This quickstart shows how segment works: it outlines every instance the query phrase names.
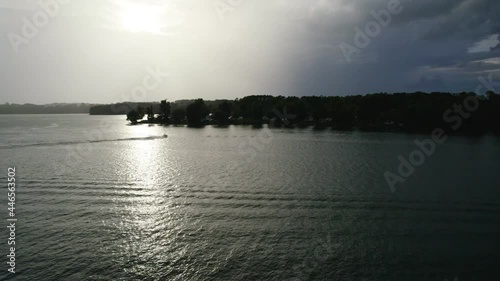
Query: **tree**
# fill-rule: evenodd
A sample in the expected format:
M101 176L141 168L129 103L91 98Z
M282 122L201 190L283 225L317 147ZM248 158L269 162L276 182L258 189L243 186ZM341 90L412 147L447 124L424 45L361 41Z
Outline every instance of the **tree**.
M140 120L144 118L144 109L140 106L138 106L136 110L134 110L130 111L127 115L127 120L131 122L134 125L138 123L138 120Z
M173 110L172 115L172 120L174 124L179 124L183 122L186 116L186 112L185 109L181 108L176 108L178 109Z
M337 129L345 130L349 130L353 127L355 119L355 112L354 107L345 103L342 103L337 105L334 109L332 115L336 130Z
M170 122L171 106L170 102L165 101L167 100L162 100L160 104L160 111L159 118L160 122L164 123L165 124Z
M345 130L355 128L368 131L395 131L425 133L431 132L436 128L443 128L447 134L467 134L478 135L488 133L500 134L500 95L490 91L486 98L477 96L477 94L465 92L456 94L448 93L380 93L361 96L307 96L300 98L279 96L275 97L262 95L246 97L232 101L222 100L206 102L200 99L194 101L184 100L170 103L165 100L158 103L124 103L112 105L102 105L91 108L90 112L96 114L127 114L127 120L136 125L144 116L144 109L141 105L147 108L148 120L154 120L153 110L160 113L156 122L170 123L170 112L173 123L180 124L187 118L189 126L200 126L207 123L207 115L213 111L213 118L219 125L236 124L252 124L256 125L275 121L284 125L311 125L311 116L319 126ZM25 107L35 113L40 113L32 104L21 105L11 104L10 106L0 105L0 111L11 113L21 107ZM51 106L48 112L63 112L56 106Z
M203 125L204 124L204 120L209 113L208 107L204 103L203 99L198 99L193 103L187 106L186 111L186 115L187 121L189 126L198 127Z
M153 107L151 106L146 108L146 112L147 118L149 123L153 123L155 118L154 117Z
M214 120L216 121L218 125L228 125L229 123L229 118L231 115L231 104L227 102L224 102L220 104L218 109L214 114Z

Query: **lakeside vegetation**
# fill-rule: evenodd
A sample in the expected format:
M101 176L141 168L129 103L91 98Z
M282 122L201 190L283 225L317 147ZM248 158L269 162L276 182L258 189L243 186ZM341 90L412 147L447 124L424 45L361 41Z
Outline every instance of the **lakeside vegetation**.
M350 96L316 96L294 97L260 95L231 100L206 101L202 99L171 102L163 101L156 103L126 103L94 107L90 109L91 115L100 112L118 112L112 114L127 114L127 119L132 124L146 123L151 124L183 124L193 127L201 127L207 125L227 126L232 125L249 125L260 126L264 124L271 124L276 127L302 127L313 126L317 128L330 128L341 130L384 131L418 133L427 133L436 128L444 128L448 133L455 134L479 135L489 133L500 134L500 95L490 92L486 95L478 97L473 93L418 93L377 94Z
M0 104L0 114L87 114L90 110L96 104L74 103L57 103L44 105L28 104L14 104L6 103L4 104Z

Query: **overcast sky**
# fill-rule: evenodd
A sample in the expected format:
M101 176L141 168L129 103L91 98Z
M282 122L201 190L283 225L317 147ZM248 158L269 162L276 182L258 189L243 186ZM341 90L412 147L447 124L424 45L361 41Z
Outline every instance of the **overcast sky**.
M56 0L0 0L0 103L97 102L174 100L200 97L205 99L234 98L255 94L288 95L347 95L380 92L448 91L453 92L474 91L478 84L478 77L493 74L493 81L500 81L500 0L402 0L399 5L391 0L121 0L65 0L55 6ZM366 27L373 37L358 34L358 30L366 31Z

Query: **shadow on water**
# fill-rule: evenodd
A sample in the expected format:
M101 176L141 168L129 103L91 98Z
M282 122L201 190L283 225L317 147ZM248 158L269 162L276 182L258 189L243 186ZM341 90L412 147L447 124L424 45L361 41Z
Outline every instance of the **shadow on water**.
M224 125L214 125L213 128L218 129L229 129L231 125L226 124Z
M320 125L316 125L313 127L313 131L325 131L329 128L328 126Z
M204 125L187 125L186 128L193 129L197 129L197 130L201 129L205 129L206 126Z

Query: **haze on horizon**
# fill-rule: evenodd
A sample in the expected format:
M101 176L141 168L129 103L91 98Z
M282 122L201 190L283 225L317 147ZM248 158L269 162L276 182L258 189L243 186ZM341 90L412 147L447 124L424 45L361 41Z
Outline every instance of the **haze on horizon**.
M0 103L30 103L75 102L100 103L154 101L165 99L173 100L197 98L211 99L234 98L257 94L284 95L344 95L383 92L443 91L450 92L474 91L478 84L478 77L492 75L493 81L500 81L500 2L491 0L444 0L400 1L399 10L368 44L347 59L340 46L344 43L355 46L356 27L362 30L374 19L373 14L387 9L391 0L356 1L340 0L268 0L264 1L236 0L66 0L54 7L55 0L0 0ZM33 17L45 12L43 5L49 5L54 12L40 25L23 36L26 20L33 24ZM159 84L147 77L152 70L161 73ZM148 89L143 95L131 94L145 83Z

